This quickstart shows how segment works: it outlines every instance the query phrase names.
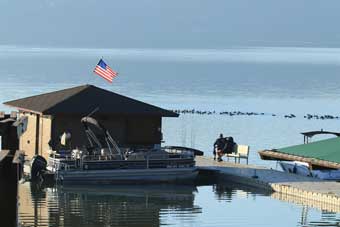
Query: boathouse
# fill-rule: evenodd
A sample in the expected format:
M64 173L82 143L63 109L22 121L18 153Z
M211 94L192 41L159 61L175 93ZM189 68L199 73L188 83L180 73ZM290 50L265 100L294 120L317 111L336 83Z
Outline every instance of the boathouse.
M179 117L176 113L124 96L118 94L92 85L84 85L66 89L15 100L6 102L4 104L18 109L19 113L19 117L24 116L28 117L27 131L19 138L19 149L24 151L28 158L37 154L47 157L47 150L56 148L61 135L65 132L71 133L70 148L81 148L87 145L87 141L83 126L81 123L81 118L94 111L92 116L108 129L112 136L121 147L152 147L156 145L160 145L162 140L162 117Z

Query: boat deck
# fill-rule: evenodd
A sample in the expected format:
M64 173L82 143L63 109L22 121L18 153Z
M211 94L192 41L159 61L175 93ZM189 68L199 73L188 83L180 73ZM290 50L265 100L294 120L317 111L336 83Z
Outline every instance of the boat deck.
M297 203L300 203L335 212L340 212L340 183L332 181L324 181L308 177L288 173L253 165L237 164L237 163L222 161L224 162L217 162L210 158L202 156L200 157L196 157L196 164L199 169L206 170L211 170L218 171L221 178L230 180L252 186L264 188L276 192L273 197L282 198L282 200L291 201L295 198Z

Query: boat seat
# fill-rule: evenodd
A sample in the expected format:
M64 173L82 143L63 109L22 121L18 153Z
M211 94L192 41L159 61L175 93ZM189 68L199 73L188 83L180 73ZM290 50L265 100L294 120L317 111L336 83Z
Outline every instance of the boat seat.
M237 159L239 164L240 163L240 159L246 159L246 163L248 164L248 159L250 147L246 145L235 145L232 153L226 154L224 155L228 158L226 159L229 160L229 158L234 158L236 164Z

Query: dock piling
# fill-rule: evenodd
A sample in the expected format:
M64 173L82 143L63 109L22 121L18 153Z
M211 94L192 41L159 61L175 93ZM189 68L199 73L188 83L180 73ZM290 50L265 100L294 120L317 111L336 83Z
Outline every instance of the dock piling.
M0 151L0 210L0 214L1 226L12 227L16 227L18 222L17 217L18 181L20 177L21 173L20 168L21 170L21 163L17 160L13 160L14 156L20 157L16 153L15 149L10 151L6 150L4 151Z

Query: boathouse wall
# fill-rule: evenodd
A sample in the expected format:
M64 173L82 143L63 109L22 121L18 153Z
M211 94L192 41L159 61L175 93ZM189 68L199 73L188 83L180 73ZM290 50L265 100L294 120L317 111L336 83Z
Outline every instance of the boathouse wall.
M111 135L116 141L121 146L137 144L135 145L150 145L159 144L161 141L161 117L147 117L135 116L131 117L127 116L112 116L104 115L94 117L107 129L108 129ZM86 137L83 126L80 121L81 116L73 116L59 115L54 117L53 123L52 136L53 140L57 140L60 135L66 131L71 133L72 139L72 147L81 147L86 145Z
M47 151L51 149L50 148L49 141L51 140L52 130L52 121L53 117L49 115L43 115L40 117L40 121L39 128L40 126L39 135L39 154L47 158L48 154Z
M20 112L18 117L24 116L28 116L28 121L27 130L22 135L19 139L19 149L24 151L28 159L32 158L36 154L43 155L41 156L47 157L47 152L50 148L49 147L49 142L51 138L51 134L52 116L46 115L41 115L33 113L24 112ZM37 119L40 122L37 125Z
M148 145L161 144L162 138L161 128L162 126L162 121L161 117L145 117L140 116L136 117L133 117L127 118L126 122L127 124L126 129L127 127L126 143L129 145L137 144Z
M35 155L36 135L36 124L37 118L36 114L23 112L20 112L18 117L27 116L28 120L27 128L26 132L23 133L19 139L19 149L25 151L25 153L29 159Z
M28 159L30 159L36 154L42 155L43 157L48 158L48 150L53 149L59 149L58 144L61 135L65 132L71 133L71 142L68 147L73 149L86 147L87 143L87 140L84 128L80 120L84 116L76 115L58 115L54 116L48 115L39 115L34 113L20 112L19 116L28 116L28 123L26 132L20 136L19 149L24 151ZM111 135L118 145L123 147L140 146L152 147L156 144L161 144L162 139L162 135L161 131L162 123L161 117L157 116L152 117L148 116L115 116L103 115L95 117L104 127L108 129ZM52 141L52 147L50 147L49 141ZM37 121L39 121L38 127L37 125Z
M81 148L87 146L87 138L85 132L84 127L81 122L81 118L84 116L76 115L56 115L53 120L52 127L52 141L58 141L61 135L65 132L71 133L71 145L70 143L71 148ZM125 133L126 135L125 119L121 117L112 118L104 116L100 117L95 118L108 129L114 139L119 143L125 143ZM57 145L52 149L57 149Z
M162 139L161 128L161 117L157 116L153 117L147 116L115 116L104 115L95 117L110 133L113 138L118 144L120 146L147 146L152 147L156 144L160 144ZM87 146L87 141L84 127L80 121L83 116L71 115L57 115L53 117L52 126L52 132L51 137L53 141L58 141L61 135L65 132L71 133L71 148L81 148ZM52 147L55 149L58 147Z

